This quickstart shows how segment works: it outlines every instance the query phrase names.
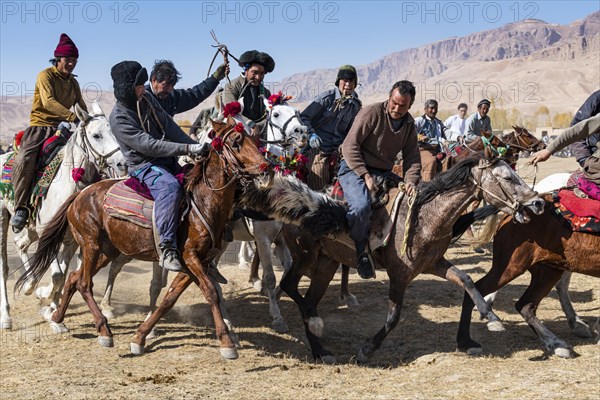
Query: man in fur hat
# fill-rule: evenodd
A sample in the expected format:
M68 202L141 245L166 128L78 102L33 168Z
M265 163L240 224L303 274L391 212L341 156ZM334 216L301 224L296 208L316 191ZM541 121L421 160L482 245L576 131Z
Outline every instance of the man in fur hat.
M265 75L273 71L275 67L275 63L273 59L269 54L255 50L243 52L239 59L239 64L243 69L241 76L226 84L222 93L219 107L223 107L227 104L236 101L240 102L243 108L242 115L250 120L248 126L253 129L253 134L257 135L262 132L266 125L265 119L267 110L264 104L264 99L268 99L271 94L269 90L264 87L263 82Z
M16 210L10 222L15 232L20 232L27 223L30 216L29 204L31 188L35 177L39 150L44 141L54 135L59 127L70 130L70 123L79 123L75 113L70 110L76 103L87 111L78 82L73 74L79 55L78 49L67 34L62 33L54 53L54 58L50 60L52 67L46 68L38 74L36 81L29 127L25 131L14 163L12 180L14 191L14 202Z
M160 266L168 270L178 272L183 269L179 259L177 235L179 205L182 197L182 187L174 176L179 171L178 156L188 154L195 156L205 154L207 148L188 137L162 108L154 98L146 93L144 84L148 78L147 71L136 61L123 61L113 66L111 72L115 97L117 101L111 113L109 120L112 131L128 163L129 174L147 186L155 201L156 224L160 240Z
M343 65L338 71L334 89L327 90L316 97L314 101L307 106L300 116L304 125L308 126L310 148L314 149L311 153L311 171L307 178L308 185L315 190L321 190L332 181L335 175L333 168L337 163L338 157L338 150L348 133L355 117L363 106L355 90L358 82L356 70L352 65Z
M490 118L488 115L490 108L491 102L486 99L482 99L477 105L477 112L473 113L466 121L466 130L465 139L468 143L473 140L478 136L481 136L481 131L492 132L492 127Z

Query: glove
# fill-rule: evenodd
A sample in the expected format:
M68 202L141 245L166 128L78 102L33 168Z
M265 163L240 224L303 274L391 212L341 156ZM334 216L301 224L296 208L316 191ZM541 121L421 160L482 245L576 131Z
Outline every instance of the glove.
M322 143L322 141L320 137L316 134L314 133L310 135L309 139L309 143L310 147L316 149L320 147Z
M229 71L229 69L227 64L221 64L216 70L213 74L212 76L219 81L225 78L226 75Z
M210 145L207 143L203 143L201 144L192 144L188 146L188 150L190 154L191 155L197 157L207 157L210 151Z
M70 134L71 132L71 123L66 121L61 121L63 122L60 122L57 128L57 130Z

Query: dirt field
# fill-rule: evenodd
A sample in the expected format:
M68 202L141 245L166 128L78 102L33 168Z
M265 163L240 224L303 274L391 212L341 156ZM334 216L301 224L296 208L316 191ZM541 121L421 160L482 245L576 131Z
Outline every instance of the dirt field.
M281 300L282 312L292 329L289 334L275 334L269 327L268 303L247 282L247 273L231 264L220 267L231 283L224 287L230 312L243 346L238 361L224 361L219 354L210 313L198 289L191 287L159 326L160 336L149 342L145 356L133 357L129 354L129 339L146 315L151 268L149 264L138 263L126 266L117 283L113 301L117 318L110 323L115 337L115 348L103 348L97 342L91 316L79 293L75 295L65 321L71 332L56 336L38 315L39 301L25 295L12 302L13 330L0 332L0 398L7 399L209 399L218 398L271 399L478 399L488 398L539 399L600 399L600 347L591 339L581 339L571 335L554 291L542 303L538 314L550 329L573 345L579 356L568 360L544 356L539 340L514 309L514 303L524 290L529 276L522 277L499 293L495 307L507 330L503 332L488 332L483 323L474 318L473 335L484 347L484 355L476 358L455 352L455 337L463 293L447 281L422 275L412 283L405 299L401 321L367 365L356 365L355 357L361 344L383 326L387 308L387 282L384 272L379 272L377 281L363 281L355 274L351 274L351 290L361 303L357 308L338 307L339 275L335 279L319 308L326 328L325 345L337 355L338 366L315 364L302 340L303 328L296 305L287 296ZM571 286L574 307L590 325L600 314L600 287L598 279L574 275ZM475 253L462 241L449 250L447 257L476 280L491 266L490 246L482 256ZM540 167L537 179L554 172L574 169L576 165L572 159L554 158ZM105 286L105 271L95 281L98 301ZM531 181L533 170L529 167L520 173ZM10 290L16 277L10 276ZM12 266L20 265L12 258Z

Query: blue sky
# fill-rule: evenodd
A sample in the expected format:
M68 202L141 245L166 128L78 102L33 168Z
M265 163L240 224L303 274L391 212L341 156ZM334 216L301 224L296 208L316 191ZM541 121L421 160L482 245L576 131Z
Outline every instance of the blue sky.
M68 33L79 48L80 58L75 72L82 87L106 90L111 88L110 67L123 59L137 60L149 69L157 58L172 59L184 77L177 87L189 87L204 79L214 51L210 46L214 43L209 32L214 29L220 41L228 45L232 54L238 56L245 50L256 49L270 53L276 59L276 70L265 79L273 83L294 73L320 68L336 68L343 64L364 65L390 53L447 38L495 28L527 17L541 19L551 23L566 24L600 10L600 0L575 1L324 1L72 1L1 1L0 50L0 77L3 95L19 95L33 90L36 74L47 66L62 31ZM231 72L237 74L240 70L236 65Z

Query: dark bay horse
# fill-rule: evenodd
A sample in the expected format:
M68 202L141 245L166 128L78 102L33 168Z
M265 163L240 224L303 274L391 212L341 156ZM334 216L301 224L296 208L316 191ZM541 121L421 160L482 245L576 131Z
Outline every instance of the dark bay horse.
M484 295L496 291L527 271L531 274L530 284L516 304L516 308L543 343L547 353L567 358L573 357L572 347L566 342L560 339L547 329L537 317L536 312L540 302L559 280L565 271L581 273L598 278L600 274L600 235L572 231L564 226L560 220L554 216L549 197L546 197L546 210L543 214L534 216L527 225L514 224L512 218L508 217L503 220L494 238L493 247L493 262L491 270L474 285ZM481 345L470 337L470 326L473 301L465 294L457 339L459 350L477 353L481 352Z
M390 282L388 313L385 324L380 331L362 346L358 356L359 361L366 362L380 346L385 337L398 323L403 299L409 283L423 271L449 280L466 289L475 298L479 312L493 323L498 320L478 292L471 290L472 282L466 274L452 265L444 256L453 236L453 226L467 206L477 198L483 198L489 203L525 222L529 219L523 213L523 207L530 207L536 212L543 212L543 201L518 176L510 166L497 158L490 160L480 157L464 160L448 171L439 175L430 182L422 186L414 202L409 232L405 232L405 221L410 212L407 200L402 202L396 223L387 246L372 251L377 268L386 269ZM323 322L317 312L317 307L339 264L356 265L355 251L330 237L314 237L291 226L286 226L284 234L293 258L292 269L282 278L281 287L297 304L300 310L313 357L326 362L335 362L335 356L321 345L319 337L323 334ZM311 277L310 285L304 296L299 293L298 286L303 274ZM406 234L407 240L407 250L404 255L402 250Z
M219 306L219 297L212 282L207 275L207 266L218 252L224 227L233 206L237 183L247 185L253 181L259 186L270 184L272 175L254 139L238 129L231 118L225 123L214 123L215 137L211 151L206 160L197 161L186 177L186 189L192 210L185 217L178 230L178 240L185 268L189 271L189 276L181 272L175 280L188 277L200 287L212 311L217 337L220 341L220 350L222 357L230 359L237 358L237 349L224 322ZM50 223L42 235L30 269L17 282L15 290L20 290L27 281L39 282L55 255L66 232L69 228L82 251L82 267L70 274L65 286L60 306L51 316L51 323L62 324L67 308L75 290L79 291L93 314L100 344L109 347L113 345L112 334L107 321L94 299L92 291L94 275L111 261L121 254L143 261L158 261L158 256L152 230L135 225L127 221L110 217L104 212L103 201L107 191L114 185L116 181L104 181L96 184L77 195L72 195Z

